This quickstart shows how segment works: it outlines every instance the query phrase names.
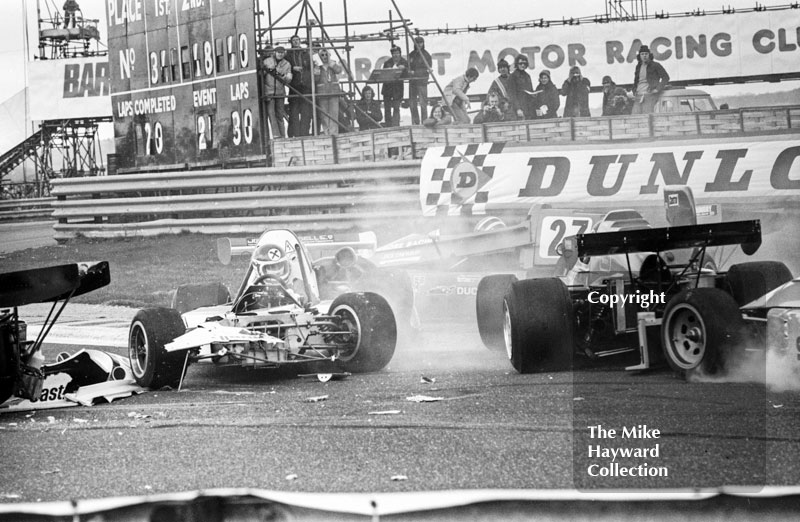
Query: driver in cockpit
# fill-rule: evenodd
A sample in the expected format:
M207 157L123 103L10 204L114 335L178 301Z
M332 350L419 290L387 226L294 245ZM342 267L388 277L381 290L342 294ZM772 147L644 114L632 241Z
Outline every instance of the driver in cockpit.
M293 298L302 304L307 300L296 252L287 253L285 250L274 244L266 244L258 247L252 254L251 261L253 269L250 279L250 285L257 283L265 286L264 297L259 299L259 305L269 307L287 304L285 297L278 284L279 282ZM279 297L284 297L283 301Z

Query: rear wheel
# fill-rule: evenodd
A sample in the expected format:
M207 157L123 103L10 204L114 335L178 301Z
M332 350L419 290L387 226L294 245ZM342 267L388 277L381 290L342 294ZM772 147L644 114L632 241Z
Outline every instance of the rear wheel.
M737 264L731 266L727 274L727 279L733 298L739 306L743 306L757 299L772 290L792 279L792 275L785 263L774 261L762 261Z
M477 323L480 336L485 346L489 349L495 351L502 351L506 349L503 337L503 322L504 318L503 305L503 299L513 283L517 281L517 277L511 274L490 275L481 279L477 287L476 302L476 309Z
M671 368L681 376L687 377L695 373L715 374L724 371L726 363L730 361L741 343L744 327L744 323L737 305L731 296L722 290L711 288L686 289L675 295L665 308L662 323L662 344L666 358Z
M556 278L544 278L514 282L503 303L504 318L503 323L504 343L513 367L520 373L531 373L539 371L559 371L571 369L574 346L573 335L573 310L569 291L562 281Z
M355 373L378 371L388 364L394 353L397 340L397 328L394 314L386 299L375 293L366 292L362 293L346 293L339 296L331 304L329 315L338 317L338 331L348 331L345 335L337 334L333 339L343 347L338 361L343 370Z
M129 332L128 347L132 373L138 384L144 387L156 389L166 386L176 387L181 377L186 352L169 353L165 350L164 345L186 332L181 315L177 310L169 308L151 308L139 310L132 321Z

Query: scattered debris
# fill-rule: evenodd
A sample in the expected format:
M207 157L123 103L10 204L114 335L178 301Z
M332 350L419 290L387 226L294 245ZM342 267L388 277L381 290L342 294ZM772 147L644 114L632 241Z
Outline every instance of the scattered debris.
M436 382L436 379L434 378L427 377L423 375L422 374L420 381L423 384L432 384Z
M284 478L288 481L293 481L298 479L298 475L296 474L289 474Z
M321 396L311 397L304 399L303 398L303 402L312 403L314 403L327 400L329 397L329 395L323 395Z
M408 480L408 477L405 475L393 475L391 478L392 481L404 481Z
M403 412L400 410L387 410L383 411L376 411L368 412L368 415L395 415L400 414Z
M773 408L779 408L783 407L783 404L773 404Z
M254 395L255 393L256 392L246 391L238 391L220 390L217 390L210 392L211 394L230 395Z
M152 416L148 414L144 414L136 412L129 412L127 416L131 418L141 419L145 419L153 417Z
M45 470L41 471L41 474L47 475L48 474L54 474L61 473L61 470L57 468L56 469L50 470Z
M320 382L324 383L333 380L342 380L352 375L350 372L340 372L338 373L320 373L302 374L298 374L298 377L310 377L317 378Z
M73 422L83 424L83 423L87 423L89 422L87 419L73 418Z
M582 397L575 397L574 396L573 401L582 401L585 399Z
M434 397L422 395L416 395L405 398L408 401L421 403L419 402L437 402L445 399L442 397Z

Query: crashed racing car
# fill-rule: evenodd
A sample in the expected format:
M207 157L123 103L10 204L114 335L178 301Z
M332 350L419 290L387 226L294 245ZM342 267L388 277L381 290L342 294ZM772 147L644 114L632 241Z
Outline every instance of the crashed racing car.
M319 284L307 249L293 232L286 230L267 230L253 246L249 265L243 281L231 302L199 308L182 313L174 308L151 308L138 311L130 325L128 346L133 376L140 385L151 388L179 386L188 364L201 361L255 368L272 368L292 364L328 361L344 372L368 372L380 370L388 364L395 351L397 330L394 313L386 299L375 292L348 292L321 301Z
M40 396L45 377L42 367L44 359L41 350L44 340L70 299L110 284L110 271L108 261L74 263L0 274L0 404L14 394L22 398L37 400ZM18 306L42 302L53 302L52 307L38 336L33 340L27 339L27 323L19 318Z
M592 359L639 351L640 363L627 369L646 369L665 359L672 369L683 377L699 371L709 374L724 371L728 363L748 348L755 346L766 348L767 340L780 335L766 331L765 323L781 331L798 330L797 315L797 283L784 263L772 261L739 263L722 273L705 264L706 248L740 244L745 254L752 255L761 244L760 222L755 220L583 234L564 240L562 255L580 258L588 267L592 258L617 258L616 267L627 269L585 273L582 282L557 277L519 280L513 275L495 275L484 278L479 285L477 299L479 331L484 342L491 349L505 350L515 369L521 373L571 369L577 356ZM689 256L681 255L681 249L691 252Z

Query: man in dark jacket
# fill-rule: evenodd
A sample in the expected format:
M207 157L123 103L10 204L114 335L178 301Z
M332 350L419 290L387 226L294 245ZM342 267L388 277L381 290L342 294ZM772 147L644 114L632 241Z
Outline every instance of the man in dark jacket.
M569 78L563 84L561 90L561 95L566 97L564 109L564 117L590 117L589 101L590 81L586 78L582 77L581 70L577 65L570 68Z
M292 66L292 77L289 87L289 114L288 137L306 136L310 134L310 127L312 118L313 108L310 100L313 80L311 62L309 50L301 47L301 38L297 35L293 35L290 40L291 46L287 53L286 58Z
M602 114L603 116L610 115L607 112L608 108L612 106L615 94L616 85L610 76L607 75L602 78L603 99L602 106L603 110Z
M415 49L409 53L408 58L410 74L409 87L409 99L412 124L419 125L423 120L427 119L427 108L428 104L427 93L428 81L431 65L432 65L430 53L425 50L424 37L418 36L414 38L415 45ZM417 106L421 107L421 117Z
M653 55L647 45L642 45L639 49L633 84L634 105L632 110L632 114L648 114L653 112L656 104L662 92L666 87L669 81L669 76L663 67L653 59Z
M399 126L400 118L399 109L404 96L404 82L402 78L394 81L384 82L381 93L383 97L385 108L385 122L386 126ZM407 60L403 58L401 49L397 46L392 46L390 50L392 57L382 64L384 69L399 69L401 78L407 77L408 64Z

